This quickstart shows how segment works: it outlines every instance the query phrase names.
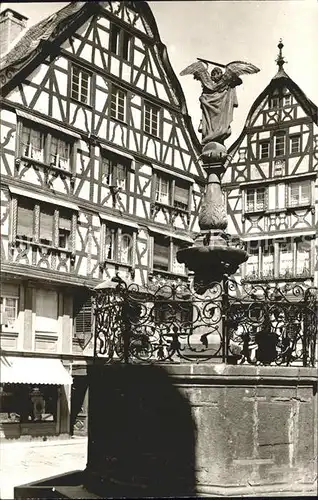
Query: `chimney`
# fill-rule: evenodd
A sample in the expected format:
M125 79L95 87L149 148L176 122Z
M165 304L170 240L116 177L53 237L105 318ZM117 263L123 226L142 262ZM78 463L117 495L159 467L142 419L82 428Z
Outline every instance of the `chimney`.
M21 14L9 8L8 8L0 12L0 57L2 57L7 51L10 45L16 40L18 36L26 26L28 18Z

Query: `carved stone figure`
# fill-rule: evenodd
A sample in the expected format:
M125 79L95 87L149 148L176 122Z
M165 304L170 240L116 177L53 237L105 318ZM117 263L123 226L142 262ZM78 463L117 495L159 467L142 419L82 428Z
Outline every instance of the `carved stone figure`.
M238 106L236 91L236 86L241 85L242 81L239 75L256 73L260 70L252 64L240 61L234 61L225 66L223 65L200 59L183 70L180 75L184 75L193 74L194 79L201 81L202 87L202 94L200 98L202 113L202 119L199 130L202 134L202 145L204 150L209 143L213 142L223 145L225 139L229 137L231 133L230 125L233 119L233 109ZM207 62L216 66L209 75ZM224 73L220 66L225 68ZM216 144L214 148L218 149Z

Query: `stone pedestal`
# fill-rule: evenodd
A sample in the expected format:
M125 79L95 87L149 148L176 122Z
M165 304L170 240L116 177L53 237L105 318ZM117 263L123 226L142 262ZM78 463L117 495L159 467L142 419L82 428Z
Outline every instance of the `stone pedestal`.
M30 498L113 498L247 496L314 495L317 491L317 374L316 368L236 366L187 363L163 365L92 365L89 369L89 431L87 468L83 472L69 473L15 488L15 499Z
M162 497L277 494L284 491L307 492L314 491L317 468L317 398L316 394L317 374L314 369L217 365L175 364L174 365L140 366L133 365L91 366L90 371L90 409L88 459L84 485L87 490L104 497Z

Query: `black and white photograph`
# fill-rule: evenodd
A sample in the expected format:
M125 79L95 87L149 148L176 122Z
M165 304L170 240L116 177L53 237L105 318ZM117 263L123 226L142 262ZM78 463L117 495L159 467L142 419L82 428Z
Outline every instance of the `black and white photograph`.
M0 498L7 500L45 499L242 498L318 497L318 110L318 2L314 0L111 0L78 2L3 2L0 7L0 164L1 168L0 403Z

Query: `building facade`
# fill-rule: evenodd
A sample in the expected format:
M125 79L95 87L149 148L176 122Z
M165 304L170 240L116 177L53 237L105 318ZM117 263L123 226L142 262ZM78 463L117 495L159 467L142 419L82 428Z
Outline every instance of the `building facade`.
M307 98L303 92L284 70L283 44L279 42L278 72L252 105L242 132L229 151L230 159L223 181L229 216L228 232L232 235L239 235L246 244L250 256L247 262L241 266L241 277L245 282L266 284L274 282L282 286L297 282L309 286L318 285L317 247L318 173L318 117L317 106Z
M192 243L192 235L198 230L197 215L204 184L204 175L197 160L199 145L188 114L183 93L160 38L154 17L146 2L74 2L20 34L2 57L0 77L2 96L1 125L1 243L2 277L1 297L2 321L1 341L2 363L6 366L1 395L2 433L7 436L68 434L75 422L84 427L83 397L86 387L85 360L91 356L93 319L89 290L118 273L121 278L146 284L150 277L159 275L172 280L186 280L187 270L175 260L177 249ZM40 375L46 360L56 363L50 370L51 378ZM19 405L22 399L29 411L23 413ZM27 370L31 370L29 383L25 383ZM82 422L76 417L83 409ZM73 374L73 389L70 383L69 375Z

